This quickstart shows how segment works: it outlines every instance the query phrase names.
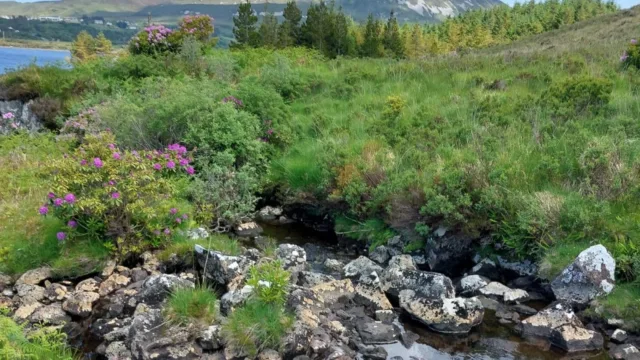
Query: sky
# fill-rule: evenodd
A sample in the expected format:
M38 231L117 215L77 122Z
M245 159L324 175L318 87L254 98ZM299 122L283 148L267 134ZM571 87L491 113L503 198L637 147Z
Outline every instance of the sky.
M624 9L640 4L640 0L616 0L614 1ZM513 5L516 1L517 0L501 0L509 5ZM43 1L41 0L17 0L15 1L22 2L34 2ZM520 3L523 0L519 0Z

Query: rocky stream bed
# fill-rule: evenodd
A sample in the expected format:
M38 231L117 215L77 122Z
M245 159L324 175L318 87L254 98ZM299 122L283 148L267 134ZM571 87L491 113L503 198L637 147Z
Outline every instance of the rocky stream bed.
M293 328L283 341L283 349L263 351L257 359L363 359L420 360L437 359L640 359L640 338L619 329L623 320L611 319L606 323L587 323L581 313L596 297L605 295L613 289L615 263L605 248L599 245L588 248L550 284L537 279L535 264L474 256L468 264L456 264L457 274L432 272L434 260L451 257L450 253L438 254L434 247L403 255L404 240L396 236L370 254L358 244L343 241L330 232L319 232L302 227L281 216L279 209L262 210L261 226L250 222L236 231L243 237L243 255L233 256L206 249L205 240L194 249L197 265L189 267L174 259L162 264L152 253L146 253L125 267L111 263L100 273L73 280L53 281L50 268L32 270L15 279L0 274L0 306L9 308L11 316L17 321L63 328L72 346L82 350L85 359L125 360L130 359L246 359L246 354L225 344L221 331L221 320L251 296L253 288L244 283L247 270L265 257L255 246L269 236L279 242L275 255L292 274L286 307L296 316ZM174 288L193 287L202 276L220 289L220 317L209 328L197 329L172 325L163 319L163 303ZM206 237L204 229L189 232L196 239ZM435 242L446 235L446 228L434 232Z

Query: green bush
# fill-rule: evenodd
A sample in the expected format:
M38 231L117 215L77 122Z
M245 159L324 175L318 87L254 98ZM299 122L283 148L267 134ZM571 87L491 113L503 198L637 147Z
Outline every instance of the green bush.
M290 273L282 268L282 263L279 261L268 261L251 267L249 271L249 275L247 279L247 284L254 287L257 300L267 304L284 305L288 292L288 288Z
M19 325L0 311L0 359L25 360L49 360L53 359L62 360L73 360L79 358L67 345L66 340L66 336L61 330L44 327L35 327L37 328L26 333L24 325Z
M623 54L620 59L623 65L627 67L631 66L640 69L640 46L636 39L632 39L629 44L627 50Z
M223 326L223 334L225 338L227 346L246 352L251 356L255 356L261 351L267 349L272 349L279 350L282 345L282 339L293 325L293 317L285 312L281 306L274 304L263 303L259 301L251 300L242 307L236 310L228 317L227 321Z
M607 79L584 76L573 78L559 82L551 86L541 97L541 102L544 106L548 106L554 115L563 118L571 118L589 113L598 114L602 112L609 103L613 87L613 83Z
M177 180L193 173L185 148L178 145L172 145L163 153L153 152L120 151L114 144L115 138L109 132L85 137L85 143L70 155L52 161L49 167L54 177L47 203L39 209L40 213L46 215L50 211L67 225L67 231L57 233L58 240L74 242L80 241L99 242L103 241L120 255L141 252L151 247L156 247L170 239L171 234L187 222L187 215L177 210Z
M217 299L212 290L206 287L198 286L195 288L180 288L173 291L168 300L165 309L165 318L173 323L185 326L188 325L201 327L205 327L212 324L216 316L216 303Z

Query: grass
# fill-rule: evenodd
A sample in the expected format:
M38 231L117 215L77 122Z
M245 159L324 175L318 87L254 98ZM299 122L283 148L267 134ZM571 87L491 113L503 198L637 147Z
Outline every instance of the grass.
M167 261L174 254L188 265L193 264L195 260L194 255L194 245L200 245L209 249L212 250L218 251L226 255L240 255L242 251L241 247L237 240L230 237L224 234L213 234L207 239L191 240L185 236L174 236L173 241L158 253L158 258L162 261Z
M624 328L633 331L640 331L640 288L635 284L620 284L615 287L612 293L600 300L600 304L602 305L604 310L603 315L606 319L616 318L617 319L622 319L625 321Z
M228 346L247 353L251 356L255 356L261 351L265 349L280 349L281 345L282 339L293 324L293 318L290 314L285 313L281 306L277 305L263 303L255 300L248 302L242 307L234 311L223 325L223 334L226 340Z
M18 324L4 314L0 314L0 359L21 359L44 360L54 359L65 360L74 360L80 358L66 345L66 335L58 329L42 328L37 327L26 335L23 326Z
M546 252L540 263L539 275L544 279L551 281L557 276L570 264L574 261L580 252L590 246L588 243L560 243L546 251Z
M173 323L185 326L190 325L205 327L213 323L217 314L216 306L217 298L211 289L203 286L198 286L194 289L188 288L180 288L173 291L168 301L165 309L166 313L166 318Z

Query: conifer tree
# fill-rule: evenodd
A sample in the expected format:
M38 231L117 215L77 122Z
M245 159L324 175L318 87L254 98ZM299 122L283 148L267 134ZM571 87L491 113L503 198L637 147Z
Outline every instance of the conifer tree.
M71 52L73 61L79 62L83 62L95 58L96 54L96 44L95 40L88 32L83 30L78 35L76 39L72 44Z
M265 6L265 14L262 22L260 26L259 34L261 41L261 46L269 48L274 48L278 46L278 21L274 14L267 12Z
M289 1L286 6L283 14L284 20L280 27L279 34L280 47L285 47L299 45L301 42L301 27L300 23L302 19L302 13L295 1Z
M363 42L361 46L360 51L361 55L365 57L381 57L383 53L382 41L380 37L380 26L378 21L374 17L372 13L368 17L363 36Z
M259 45L259 36L256 30L256 25L258 21L258 17L254 13L249 0L240 4L238 8L238 12L236 16L234 16L233 21L234 25L233 32L235 39L231 44L231 47L241 48L244 47L254 47Z
M307 18L302 27L302 34L303 44L308 47L316 49L324 53L326 50L326 40L330 26L329 10L325 2L321 0L318 4L311 4L307 12Z
M400 35L400 31L398 23L393 11L392 11L385 27L383 40L383 44L385 49L389 55L396 58L400 58L404 57L404 46Z
M96 38L95 39L95 45L96 53L103 56L108 54L112 52L113 48L112 42L106 38L103 32L100 32Z

